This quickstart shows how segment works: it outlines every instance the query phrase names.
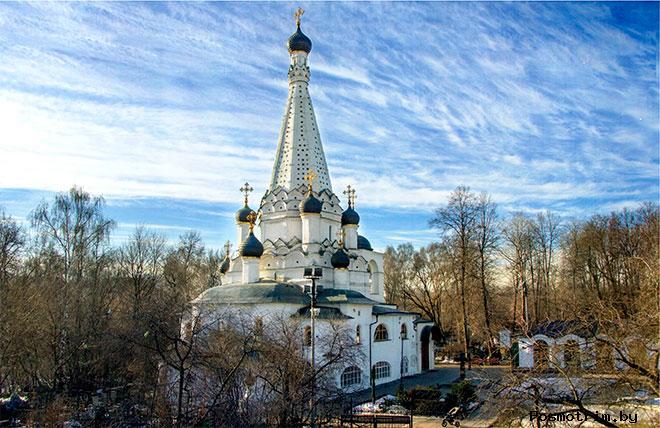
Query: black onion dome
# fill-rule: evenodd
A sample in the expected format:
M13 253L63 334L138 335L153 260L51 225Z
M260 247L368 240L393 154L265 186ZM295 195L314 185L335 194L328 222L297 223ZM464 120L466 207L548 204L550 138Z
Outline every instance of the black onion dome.
M246 239L242 243L239 251L241 256L246 257L259 257L263 254L264 250L262 243L255 237L251 230Z
M333 255L331 258L331 263L334 268L346 268L350 265L350 260L348 255L343 248L339 248Z
M248 218L249 214L255 212L250 208L246 204L236 212L236 221L239 222L247 223L249 222Z
M289 52L298 51L303 51L307 53L311 51L312 47L312 43L310 39L300 30L300 26L298 25L296 32L291 35L288 40L287 44Z
M220 267L220 270L221 274L225 274L228 270L230 266L230 262L229 257L228 255L223 261Z
M366 250L373 251L373 250L370 243L367 238L361 235L358 235L357 240L357 248Z
M353 208L349 207L342 213L341 222L342 225L358 225L359 223L360 217L356 211Z
M322 209L323 202L318 199L311 193L300 203L300 211L303 213L317 213L315 214L321 213Z

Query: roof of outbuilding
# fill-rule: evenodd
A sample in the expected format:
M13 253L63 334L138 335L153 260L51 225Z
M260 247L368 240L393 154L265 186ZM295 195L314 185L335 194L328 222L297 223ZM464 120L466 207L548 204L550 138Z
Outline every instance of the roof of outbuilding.
M372 311L372 315L419 315L414 312L410 312L399 310L399 309L386 306L373 306Z
M582 322L578 320L551 320L536 325L531 328L530 333L531 336L541 334L549 337L556 338L570 334L574 334L581 337L591 336L595 333L595 329L591 326L586 325Z

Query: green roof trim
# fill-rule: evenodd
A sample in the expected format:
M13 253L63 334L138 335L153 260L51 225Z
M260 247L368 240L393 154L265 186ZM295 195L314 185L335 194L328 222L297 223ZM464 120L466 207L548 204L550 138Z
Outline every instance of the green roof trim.
M343 320L352 319L353 317L343 314L338 308L328 307L318 307L319 311L318 316L317 314L316 319L335 320ZM292 315L292 318L304 318L309 319L311 315L310 310L310 306L306 306L299 309L296 313Z
M231 285L225 285L209 288L196 298L192 303L227 304L252 304L275 303L289 303L305 305L310 305L310 298L298 284L278 282L271 280L261 280L255 283ZM339 304L343 303L373 305L378 303L355 291L339 289L322 289L318 291L317 304Z

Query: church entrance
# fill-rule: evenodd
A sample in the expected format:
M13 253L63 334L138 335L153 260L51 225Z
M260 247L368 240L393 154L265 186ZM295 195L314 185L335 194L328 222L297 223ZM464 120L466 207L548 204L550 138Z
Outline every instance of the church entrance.
M422 371L427 371L432 367L433 363L429 361L432 354L430 346L434 346L436 341L441 342L441 334L440 329L436 326L427 326L422 329L421 334L421 343Z
M422 333L422 340L421 342L422 350L421 354L422 358L422 371L427 371L429 368L429 346L430 334L424 335L424 333ZM427 326L425 329L428 328Z

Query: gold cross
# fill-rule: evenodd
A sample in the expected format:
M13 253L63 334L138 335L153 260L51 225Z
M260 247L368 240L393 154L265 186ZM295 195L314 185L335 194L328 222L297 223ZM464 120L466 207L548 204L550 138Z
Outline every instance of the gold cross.
M312 189L312 185L313 181L317 176L317 175L314 171L310 169L304 177L307 182L308 180L308 190L311 191Z
M231 247L232 246L230 241L227 241L224 247L226 252L226 258L228 258L230 257Z
M338 242L340 248L343 247L344 236L344 232L343 228L339 228L338 232L337 230L337 235L339 239Z
M301 8L299 6L294 14L294 19L295 17L297 27L300 27L301 16L304 14L304 10Z
M243 194L244 192L244 202L247 207L248 201L248 197L249 193L253 191L254 189L250 186L248 182L247 182L239 189Z
M247 215L246 219L248 220L249 224L250 232L252 232L257 218L257 214L253 211L252 211Z
M348 204L350 208L354 208L355 199L356 199L355 193L356 193L355 189L348 185L345 191L343 191L343 194L347 196L348 202Z

